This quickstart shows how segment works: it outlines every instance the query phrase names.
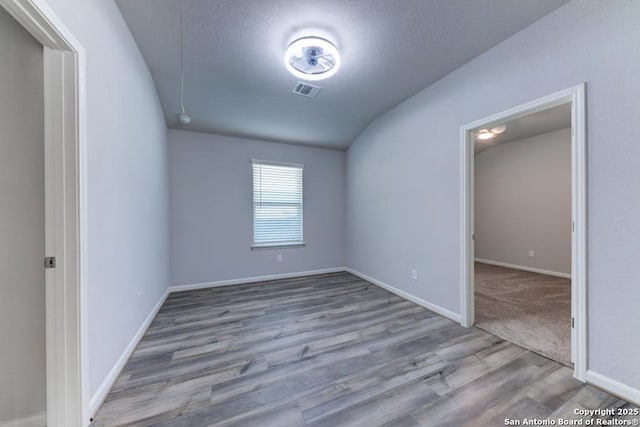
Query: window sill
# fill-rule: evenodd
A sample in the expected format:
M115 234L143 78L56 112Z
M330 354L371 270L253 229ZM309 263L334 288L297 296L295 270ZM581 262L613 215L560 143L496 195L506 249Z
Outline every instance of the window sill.
M305 242L293 242L291 243L276 243L268 244L270 243L260 244L254 244L251 246L251 250L260 250L279 249L283 249L298 248L305 247Z

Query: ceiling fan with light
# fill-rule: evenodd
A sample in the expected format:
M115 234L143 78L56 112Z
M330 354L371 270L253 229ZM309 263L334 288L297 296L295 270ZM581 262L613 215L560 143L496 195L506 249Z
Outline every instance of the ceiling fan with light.
M497 135L503 133L506 129L506 125L501 125L488 129L484 128L477 131L476 135L475 135L477 139L482 140L486 140L494 138Z
M290 72L297 77L306 80L321 80L332 76L337 72L340 64L340 55L335 45L327 40L319 37L303 37L292 42L288 47L285 54L285 65Z

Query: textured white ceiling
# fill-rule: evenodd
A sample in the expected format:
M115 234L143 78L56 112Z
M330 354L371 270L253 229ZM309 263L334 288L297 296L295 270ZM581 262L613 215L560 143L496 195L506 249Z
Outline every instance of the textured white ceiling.
M443 76L562 5L569 0L227 0L184 0L185 34L185 106L193 121L186 129L236 136L345 149L372 120ZM179 0L117 0L118 5L152 73L169 127L183 128L175 119L179 109ZM317 35L332 40L341 51L342 67L334 77L318 82L323 89L314 100L290 93L297 81L285 68L283 54L290 42L304 35Z
M515 141L554 131L571 127L571 104L566 104L551 108L531 114L503 123L497 123L491 126L492 127L504 124L507 126L504 132L489 140L476 140L474 144L474 153L478 154L483 151L496 145Z

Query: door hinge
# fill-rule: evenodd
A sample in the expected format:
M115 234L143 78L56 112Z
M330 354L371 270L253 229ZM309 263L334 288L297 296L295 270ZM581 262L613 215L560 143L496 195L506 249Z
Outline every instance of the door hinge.
M475 241L475 234L472 234L472 240Z
M45 257L44 264L45 269L55 268L56 266L56 257Z
M571 327L574 328L575 328L575 318L572 317L571 322Z
M575 231L575 222L572 222L572 231Z

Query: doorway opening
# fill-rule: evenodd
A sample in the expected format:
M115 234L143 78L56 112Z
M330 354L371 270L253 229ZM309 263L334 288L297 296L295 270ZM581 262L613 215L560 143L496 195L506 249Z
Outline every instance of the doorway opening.
M571 367L571 104L562 105L504 122L494 129L501 132L495 134L486 129L475 129L474 160L474 246L475 326L509 341Z
M86 137L85 50L47 4L39 0L0 0L0 6L43 46L42 59L44 106L44 259L33 259L34 263L44 268L46 372L46 414L39 415L36 420L39 425L42 417L46 417L46 425L76 427L88 425L87 329L86 294L86 198L85 194L86 172L85 167ZM34 418L13 420L20 425L33 424Z
M468 327L476 325L509 340L573 367L575 378L585 382L586 363L586 199L585 88L582 84L474 122L461 128L462 220L461 264L462 324ZM521 193L520 197L526 198L529 190L535 192L536 182L527 182L523 169L536 170L536 156L548 163L558 163L555 168L562 175L560 164L564 158L570 166L570 183L564 191L555 187L552 195L565 206L520 206L509 215L486 205L495 201L498 187ZM504 187L496 178L496 162L519 153L528 156L521 164L511 163L511 175L501 177L511 181ZM547 237L554 242L544 242L539 230L533 234L521 224L535 222L552 213L557 213ZM529 125L535 126L536 121L546 122L548 127L543 138L522 139L533 135L520 132ZM520 141L491 148L493 141L509 142L509 130ZM536 171L538 178L549 185L552 176L542 176ZM533 152L544 145L553 152L537 153ZM505 241L505 236L516 237L521 233L520 240ZM547 317L539 317L542 306ZM477 195L482 195L483 201L476 203ZM564 153L562 143L553 144L565 138ZM536 244L543 250L536 253Z
M0 425L26 419L40 425L46 425L45 408L45 273L41 262L35 261L44 259L44 125L43 64L42 45L6 12L0 8L0 84L0 127L2 134L0 140L0 232L0 335L2 343L0 371Z

